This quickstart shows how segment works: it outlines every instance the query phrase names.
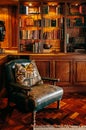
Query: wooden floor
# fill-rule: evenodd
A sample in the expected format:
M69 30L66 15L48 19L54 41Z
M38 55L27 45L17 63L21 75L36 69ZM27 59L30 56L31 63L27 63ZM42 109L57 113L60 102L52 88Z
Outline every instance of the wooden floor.
M42 111L37 112L36 120L36 124L39 125L69 125L86 126L86 95L84 94L79 94L75 93L73 94L69 94L63 97L60 104L61 106L60 110L57 110L56 107L57 106L56 102L50 105L46 108L41 110ZM30 129L31 113L24 113L20 112L16 109L14 109L10 118L8 115L8 110L5 108L7 101L6 97L5 99L0 101L0 130L28 130Z

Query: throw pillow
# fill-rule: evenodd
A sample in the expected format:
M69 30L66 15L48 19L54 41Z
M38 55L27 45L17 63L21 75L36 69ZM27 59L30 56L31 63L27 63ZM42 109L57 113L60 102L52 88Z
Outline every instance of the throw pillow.
M29 62L31 63L25 63L19 64L21 63L15 63L15 74L16 82L22 85L27 86L32 86L36 84L40 81L41 81L41 77L36 66L35 62L33 61Z

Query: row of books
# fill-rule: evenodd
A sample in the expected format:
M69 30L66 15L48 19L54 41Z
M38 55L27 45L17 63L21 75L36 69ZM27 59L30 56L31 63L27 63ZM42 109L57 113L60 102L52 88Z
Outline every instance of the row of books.
M84 24L82 20L82 18L72 18L74 19L67 18L66 23L67 23L67 27L82 26L84 26Z
M40 40L40 42L33 42L29 41L25 42L24 41L20 43L20 52L27 51L29 51L35 53L42 53L43 51L43 45Z
M40 34L42 34L41 30L21 30L20 33L20 39L41 39L42 35ZM52 29L54 30L44 32L43 35L43 39L63 39L64 34L63 30L64 31L63 29Z
M44 32L43 35L43 39L48 39L52 40L59 39L63 39L64 37L64 32L63 31L65 30L61 29L55 29L53 30L48 32Z
M62 18L57 18L53 19L55 18L51 19L45 18L43 20L43 27L63 27L64 22L63 24L63 18L61 17Z
M20 5L19 13L22 14L26 14L27 15L31 13L37 14L40 13L40 6L39 8L37 7L30 7L26 5Z
M25 15L32 14L39 14L40 13L41 15L41 10L43 14L47 14L52 13L59 15L57 14L64 14L65 12L65 8L63 3L61 3L56 6L49 6L48 4L44 4L43 3L42 10L40 6L38 7L39 6L32 7L24 5L20 5L19 13L22 14L27 14ZM67 13L72 14L85 14L86 16L86 10L85 12L86 8L86 4L82 4L78 6L72 5L71 6L68 2L67 11Z
M47 5L43 5L42 12L44 14L54 13L55 14L64 14L64 4L59 4L56 6L51 6L53 5L50 6L46 4Z
M64 21L63 17L59 18L51 19L47 18L39 19L35 20L31 18L20 19L20 21L19 26L22 27L34 26L35 27L42 27L40 26L45 27L63 27Z
M64 8L63 4L59 4L56 6L49 6L48 4L44 4L42 7L42 8L43 9L39 9L41 8L40 6L38 7L39 6L35 7L30 7L26 5L20 5L19 13L22 14L27 14L25 15L32 14L37 14L41 13L41 10L42 10L42 13L45 14L49 14L50 12L54 13L53 12L56 14L64 14Z
M41 39L41 30L20 30L20 39Z
M43 51L43 44L40 42L36 42L32 43L26 44L26 51L32 51L34 53L42 53Z

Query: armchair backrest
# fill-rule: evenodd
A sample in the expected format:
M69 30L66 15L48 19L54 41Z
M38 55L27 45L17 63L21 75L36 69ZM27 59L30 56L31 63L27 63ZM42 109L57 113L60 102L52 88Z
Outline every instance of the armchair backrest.
M6 81L9 82L15 82L15 78L14 74L15 72L14 73L15 69L15 63L21 63L19 64L23 63L27 63L28 61L28 63L32 61L31 60L25 59L17 59L13 60L5 64L6 77Z
M39 82L40 80L41 82L41 77L36 66L35 62L31 60L25 59L14 59L16 60L11 60L11 61L5 64L6 74L6 80L7 84L11 82L16 82L22 84L20 85L32 86Z

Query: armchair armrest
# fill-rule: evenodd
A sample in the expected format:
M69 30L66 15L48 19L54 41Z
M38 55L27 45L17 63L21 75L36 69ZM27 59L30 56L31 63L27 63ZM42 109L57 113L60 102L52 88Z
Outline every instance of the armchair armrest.
M13 89L20 90L30 91L31 89L31 87L26 86L18 84L19 83L10 82L9 85L11 87L13 87Z
M51 81L55 86L57 81L58 82L61 80L54 78L46 77L42 77L42 80L49 81L50 82Z

